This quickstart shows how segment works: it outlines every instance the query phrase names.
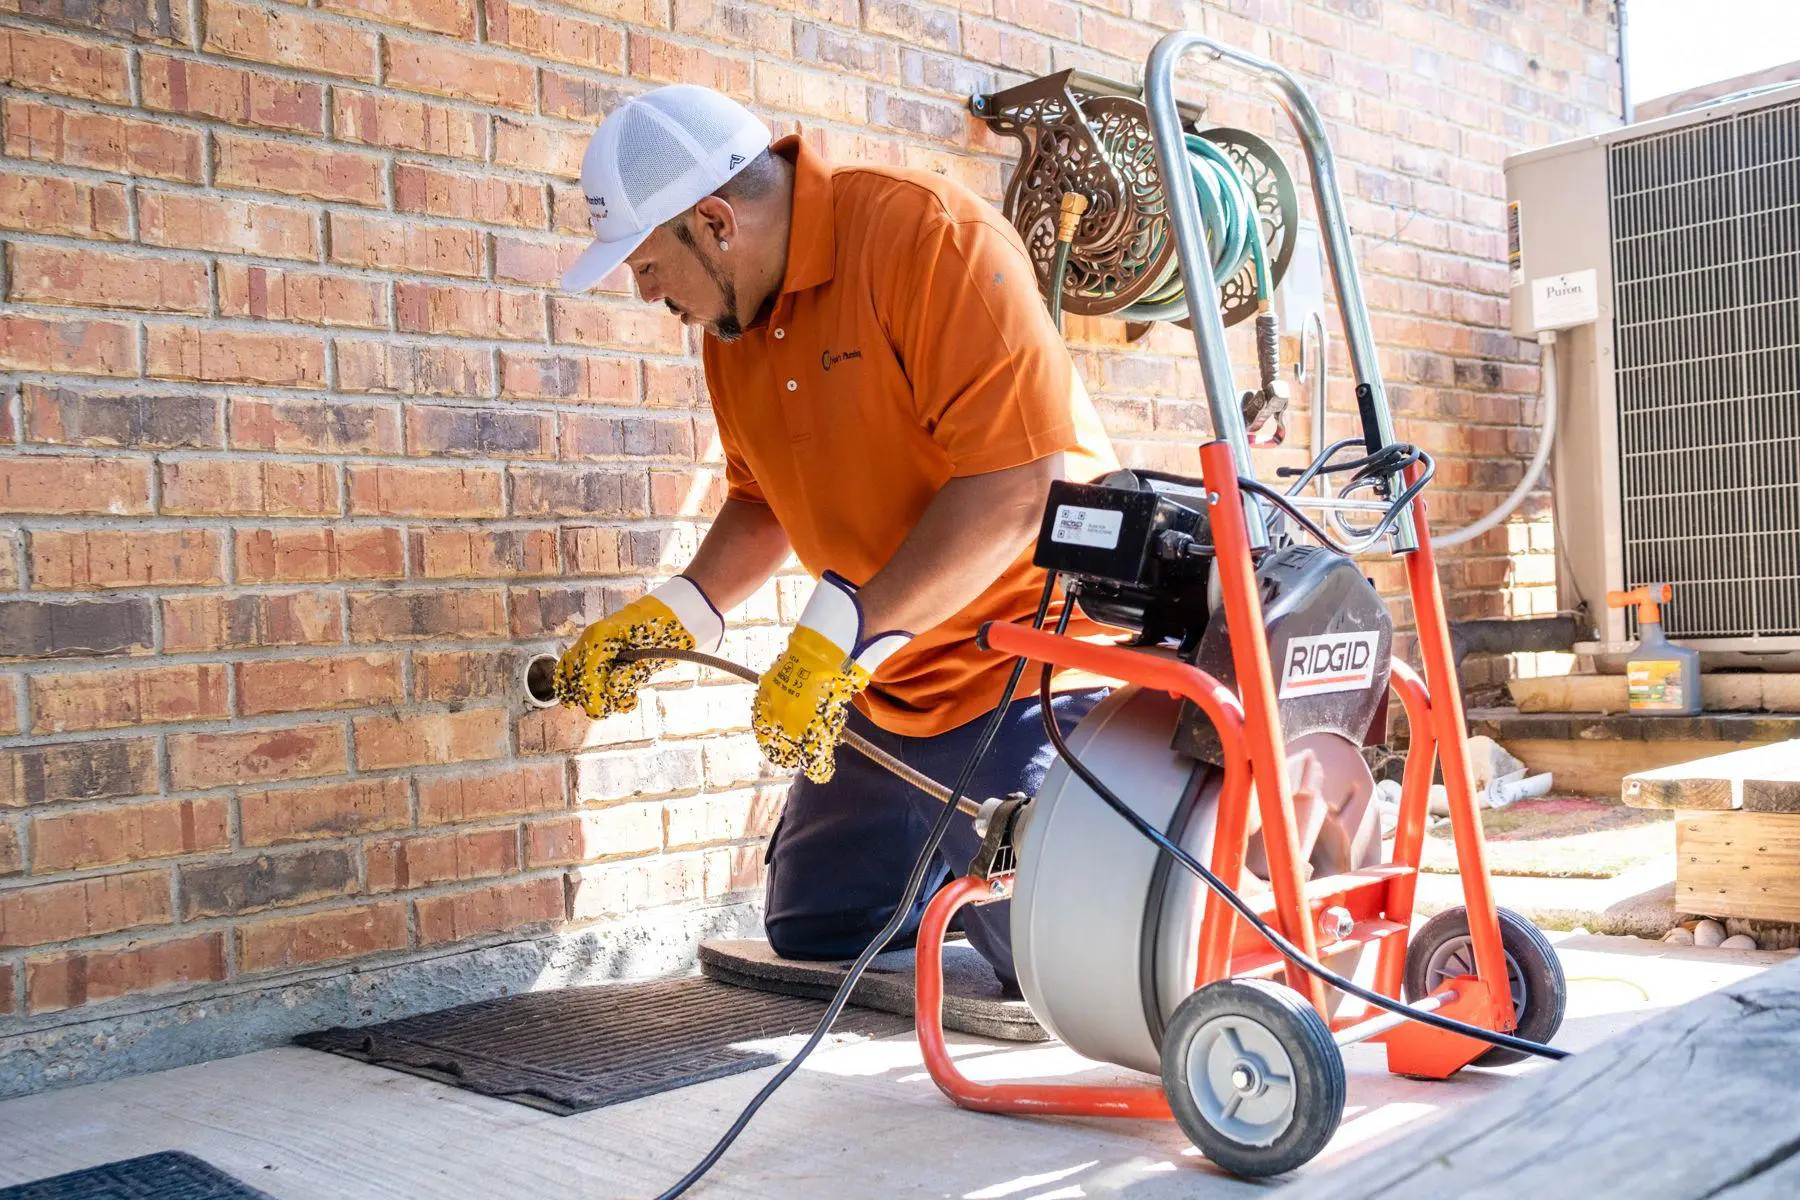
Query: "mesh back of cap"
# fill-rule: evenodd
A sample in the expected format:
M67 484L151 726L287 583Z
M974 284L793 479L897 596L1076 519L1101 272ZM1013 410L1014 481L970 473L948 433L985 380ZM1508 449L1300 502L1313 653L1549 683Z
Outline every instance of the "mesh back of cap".
M620 134L617 152L620 178L628 203L635 209L697 165L691 151L662 125L660 120L638 107L619 114L627 120Z
M681 122L685 130L708 154L724 147L742 127L716 119L716 115L707 106L695 105L682 114Z

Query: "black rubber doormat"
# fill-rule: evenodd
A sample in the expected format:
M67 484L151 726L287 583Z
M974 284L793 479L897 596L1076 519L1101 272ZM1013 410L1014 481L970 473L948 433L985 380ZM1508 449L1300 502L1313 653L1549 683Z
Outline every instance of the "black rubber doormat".
M181 1152L161 1152L1 1189L0 1200L274 1200L266 1192L247 1186L192 1155Z
M679 979L573 988L507 997L367 1027L330 1029L297 1037L297 1044L424 1076L480 1093L568 1115L770 1065L790 1057L824 1012L825 1003L817 999L750 991L699 976ZM911 1018L852 1006L834 1024L833 1041L887 1036L911 1029Z

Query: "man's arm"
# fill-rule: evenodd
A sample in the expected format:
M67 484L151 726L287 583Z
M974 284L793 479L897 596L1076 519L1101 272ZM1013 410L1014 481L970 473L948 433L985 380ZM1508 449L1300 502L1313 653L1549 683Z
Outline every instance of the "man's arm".
M727 498L693 558L683 573L697 584L722 615L741 604L779 570L791 551L789 540L767 505L747 500Z
M1048 485L1062 475L1063 455L1057 453L1014 468L951 478L935 496L892 558L856 595L864 616L864 635L894 630L921 633L954 616L981 595L1019 556L1039 532Z

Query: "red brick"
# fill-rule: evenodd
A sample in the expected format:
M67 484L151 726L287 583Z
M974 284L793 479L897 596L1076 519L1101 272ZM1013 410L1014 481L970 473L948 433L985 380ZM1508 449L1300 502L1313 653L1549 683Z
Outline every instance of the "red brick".
M640 859L581 869L569 873L569 897L570 919L577 922L636 914L644 910L704 898L703 858L693 855Z
M319 272L248 265L222 260L218 265L220 315L228 317L242 317L316 325L384 329L387 324L387 283L330 272Z
M149 512L148 460L114 458L26 456L0 459L0 512L15 513L123 515L141 515Z
M119 932L123 930L169 924L172 918L169 873L161 869L113 874L89 879L44 884L0 892L0 947L10 948L47 944Z
M676 32L755 51L776 60L790 59L795 55L794 20L788 16L721 0L675 0L673 11L673 27ZM766 59L759 67L758 74L770 63Z
M495 235L493 239L496 280L546 287L556 286L562 275L592 240L554 242ZM608 277L606 284L618 279L628 288L623 269ZM606 287L611 291L619 291L617 287Z
M34 1015L63 1011L133 995L148 994L226 979L225 933L217 931L184 938L48 957L27 958L27 1010Z
M323 342L313 337L173 325L154 325L149 331L146 373L155 377L307 388L325 387L325 356Z
M116 321L33 317L14 314L0 314L0 369L50 371L69 374L121 376L137 374L136 330L132 324Z
M586 355L549 355L504 349L501 353L501 395L507 398L553 400L621 406L633 405L637 392L636 364L626 359Z
M537 58L565 62L614 74L624 73L625 36L616 22L595 22L513 0L488 0L487 21L489 40Z
M516 516L547 518L603 516L621 517L646 515L649 499L646 476L642 470L606 470L595 468L572 471L566 469L514 467L513 472L513 511Z
M404 546L400 529L353 527L336 528L286 528L236 531L237 578L239 583L318 582L401 578L404 574Z
M493 160L497 165L511 167L564 179L579 176L581 160L591 133L548 126L542 122L495 118Z
M421 702L453 704L487 698L505 698L512 695L523 662L516 652L490 650L429 652L420 650L413 653L414 699Z
M24 869L23 855L17 826L10 822L0 822L0 877L20 874Z
M567 6L628 25L634 25L667 28L670 23L668 0L574 0ZM782 0L782 6L788 5L789 0Z
M301 144L266 140L260 137L219 133L214 135L215 161L214 186L275 192L323 200L375 205L383 201L385 164L378 156L352 151L329 150Z
M642 705L631 713L595 722L578 709L564 706L547 709L534 709L520 715L516 723L518 752L521 756L550 755L563 756L596 746L646 740L655 734L649 719L651 706Z
M415 219L334 212L330 214L332 262L353 266L414 273L477 277L482 273L481 234L466 227L428 224Z
M80 111L15 98L5 103L4 144L8 156L139 176L197 183L203 178L203 135L198 131L157 122L130 119L111 114Z
M541 109L545 116L596 123L620 105L631 93L603 81L542 68L540 72Z
M400 211L541 230L547 225L549 211L544 185L499 178L471 175L465 171L443 170L412 163L396 164L394 175L394 207Z
M377 454L400 453L402 442L398 407L391 404L249 398L233 398L230 409L233 449L285 453L350 454Z
M697 365L690 363L648 363L644 363L644 391L643 402L645 407L690 409L702 407L705 390L702 372Z
M209 311L211 290L205 263L194 259L119 253L89 248L15 243L8 247L8 298L14 301L198 313Z
M491 395L493 388L491 354L487 349L458 346L398 344L383 340L339 340L335 341L338 359L338 387L350 392L392 392L401 394L466 397Z
M17 692L13 681L0 676L0 733L15 734L22 731L22 724Z
M378 466L348 466L351 510L353 514L428 517L494 517L504 515L499 471L480 468Z
M475 8L473 0L321 0L321 7L385 23L446 34L466 40L472 40L475 28Z
M505 596L497 589L413 590L349 593L350 628L353 641L361 642L453 638L492 638L505 635Z
M32 870L39 874L88 869L230 849L228 800L214 798L194 800L171 800L104 809L91 809L37 816L31 824Z
M236 663L238 710L246 716L343 708L361 708L400 703L404 696L401 657L396 654L370 655Z
M13 964L8 963L0 966L0 1015L10 1015L17 1011L17 1002L15 994L15 977Z
M148 794L157 791L155 744L152 739L128 740L112 738L0 752L0 807L16 808L51 803L111 799Z
M47 91L81 98L119 104L130 104L129 70L125 50L122 46L14 28L0 32L0 80L26 91Z
M203 193L172 193L140 191L138 197L140 237L147 244L279 258L317 260L320 243L314 214L307 210L271 201L231 199Z
M490 885L475 891L418 899L414 904L421 945L433 945L562 921L564 914L564 885L560 876Z
M706 470L681 471L673 470L652 470L649 475L651 515L669 517L705 517L715 513L725 497L725 482L722 474Z
M480 579L557 574L557 537L554 529L498 530L454 527L417 529L411 531L411 557L415 573L426 578Z
M544 459L555 457L557 445L555 418L549 414L512 412L482 408L458 408L412 405L407 408L407 442L410 453L417 455L493 458Z
M372 770L490 760L507 755L507 713L501 708L475 708L459 712L429 713L359 717L354 721L358 770Z
M800 71L763 62L759 64L756 83L756 99L764 106L782 111L857 124L866 123L870 118L870 90L860 81L844 78L841 74Z
M526 824L526 865L533 870L546 866L563 866L654 853L663 845L663 818L659 804L626 804Z
M763 838L772 832L781 807L778 797L772 792L759 793L746 790L720 795L698 796L669 801L662 808L666 845L670 850Z
M237 969L247 974L305 966L407 948L408 939L405 905L394 902L337 909L244 924L237 929Z
M395 284L395 308L400 332L483 338L517 339L543 341L547 335L547 325L541 293L482 287L400 282Z
M637 461L654 458L693 461L696 457L694 421L684 418L672 419L645 417L620 418L581 413L564 415L561 451L564 460L587 460L624 457Z
M308 778L341 773L348 767L344 730L340 724L314 724L241 733L171 735L168 740L168 761L171 784L178 791L271 780Z
M488 149L487 116L481 113L429 103L408 97L366 92L339 87L332 90L333 132L338 140L456 158L484 160Z
M277 907L287 907L356 894L358 890L358 855L349 847L301 847L285 853L263 854L251 859L221 860L217 858L179 868L179 890L182 918L187 921L220 916L235 916Z
M634 30L629 35L630 78L661 83L689 83L707 86L740 100L748 100L751 92L751 59L747 57L724 56L655 35Z
M62 234L94 239L124 240L130 237L128 201L123 185L115 183L92 184L50 176L0 174L0 228L47 235Z
M366 888L371 894L420 888L516 873L520 864L518 828L510 825L502 828L384 840L370 843L366 851Z
M302 645L325 645L341 643L343 634L339 596L330 592L302 592L294 593L233 595L203 594L163 599L164 651L173 653Z
M408 780L398 776L273 791L239 793L240 836L245 846L262 846L321 838L337 838L404 828L411 822Z
M177 515L231 515L304 516L335 515L338 510L338 486L336 469L328 463L257 461L249 459L189 459L162 463L162 512Z
M39 530L29 534L28 557L33 588L88 590L98 588L213 584L223 582L222 557L216 534L201 530L127 532L108 530L57 531Z
M323 20L306 12L283 8L264 9L228 0L205 0L203 49L220 55L371 82L376 79L375 66L376 35L339 21Z
M553 340L559 343L620 349L643 353L678 355L685 353L684 330L678 319L665 309L636 302L603 301L573 296L552 296L550 303Z
M233 124L315 134L324 133L323 85L202 61L174 58L147 52L140 55L140 77L144 107L188 116L209 118Z
M535 639L550 637L573 639L582 629L605 613L617 609L643 589L637 588L553 584L544 586L510 588L511 632L515 639Z
M392 88L416 91L533 112L536 98L535 71L530 65L490 54L463 50L439 43L412 42L390 37L384 39L385 84Z
M565 808L565 764L559 761L513 766L482 776L458 776L420 780L418 819L421 826L457 824L489 819L555 811Z

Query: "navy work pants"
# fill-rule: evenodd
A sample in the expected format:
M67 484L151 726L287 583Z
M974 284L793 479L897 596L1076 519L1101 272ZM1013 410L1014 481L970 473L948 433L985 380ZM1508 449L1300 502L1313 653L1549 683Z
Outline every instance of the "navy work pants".
M860 953L892 916L912 866L941 810L938 803L848 746L839 747L834 778L822 786L797 776L768 849L765 926L772 948L783 957L806 960L849 959ZM977 800L1019 792L1035 796L1055 755L1042 727L1040 702L1035 695L1010 704L998 734L967 792ZM910 767L952 787L993 714L931 737L907 737L880 729L854 709L847 726ZM942 885L965 873L980 844L969 816L958 813L933 860L924 889L890 948L911 947L926 903ZM1008 902L967 907L960 913L967 936L1008 987L1015 987ZM1052 710L1066 735L1106 691L1087 690L1056 696Z

